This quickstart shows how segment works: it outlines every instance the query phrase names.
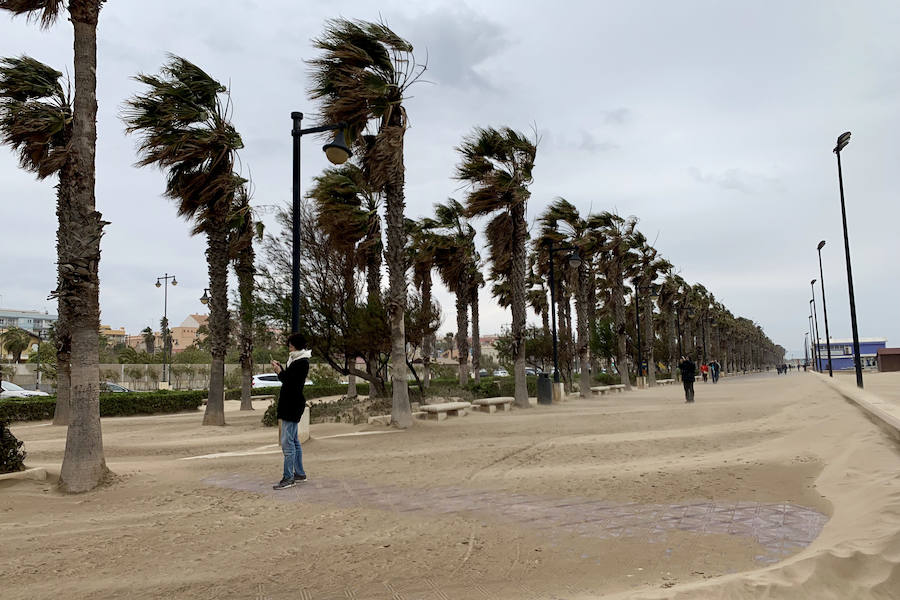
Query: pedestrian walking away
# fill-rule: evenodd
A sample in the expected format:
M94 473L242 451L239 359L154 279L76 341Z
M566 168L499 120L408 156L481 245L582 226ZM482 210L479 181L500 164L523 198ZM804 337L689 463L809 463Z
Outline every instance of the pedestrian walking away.
M682 360L679 367L681 373L683 386L685 391L686 403L694 403L694 381L696 374L696 367L694 362L688 357L682 356Z
M280 421L280 442L284 458L282 479L272 489L279 490L293 487L296 483L306 481L307 477L302 464L302 450L299 439L298 426L306 407L306 400L304 396L304 385L309 372L309 360L312 352L307 349L305 335L293 332L288 338L289 358L285 367L277 361L270 362L282 385L278 402L277 416Z
M721 368L717 360L713 360L709 365L711 377L714 384L718 382L720 375Z
M704 383L706 383L708 379L709 369L710 371L709 366L707 363L703 363L700 368L701 373L702 377Z

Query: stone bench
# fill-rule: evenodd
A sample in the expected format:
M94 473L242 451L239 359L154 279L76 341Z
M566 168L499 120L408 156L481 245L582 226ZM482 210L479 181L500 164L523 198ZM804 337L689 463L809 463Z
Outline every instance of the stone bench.
M467 402L447 402L437 404L425 405L421 406L420 411L424 414L419 418L434 419L440 421L445 419L448 416L465 416L472 405Z
M611 386L595 386L590 388L592 393L599 395L603 395L610 391Z
M511 411L511 406L514 401L514 397L495 397L493 398L487 398L477 399L472 402L475 409L492 414L498 410L498 408L506 412Z
M655 382L659 385L670 385L675 383L675 379L660 379L662 380L658 380Z
M382 415L372 416L368 417L367 424L376 424L388 426L391 424L391 417L393 417L390 414L386 415ZM411 413L413 418L422 418L425 414L424 412L415 410Z
M624 384L614 384L616 385L612 385L608 386L611 392L612 391L618 392L620 393L624 391L625 391L626 387Z

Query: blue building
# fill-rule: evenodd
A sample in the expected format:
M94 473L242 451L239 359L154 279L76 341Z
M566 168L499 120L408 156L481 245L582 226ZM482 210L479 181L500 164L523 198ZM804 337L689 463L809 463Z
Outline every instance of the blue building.
M819 360L820 370L828 370L827 358L828 346L830 346L833 370L855 370L853 344L853 339L838 339L832 338L827 346L824 341L815 345ZM886 347L887 338L860 338L860 356L863 368L877 368L877 351Z

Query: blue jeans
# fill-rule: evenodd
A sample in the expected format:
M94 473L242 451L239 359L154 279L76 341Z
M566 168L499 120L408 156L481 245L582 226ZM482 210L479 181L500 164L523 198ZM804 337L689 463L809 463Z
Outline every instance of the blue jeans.
M302 451L298 436L298 422L286 421L282 421L281 440L280 440L284 458L283 479L292 479L295 475L305 475L302 464Z

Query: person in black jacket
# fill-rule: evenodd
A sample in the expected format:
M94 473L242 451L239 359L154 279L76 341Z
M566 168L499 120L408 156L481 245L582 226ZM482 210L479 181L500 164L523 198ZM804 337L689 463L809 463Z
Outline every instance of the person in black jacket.
M283 478L272 488L278 490L293 487L295 483L306 481L307 477L302 464L302 451L298 435L298 425L306 406L304 391L305 381L309 372L309 360L311 353L306 347L306 340L304 334L294 333L288 337L289 357L285 368L277 360L270 363L282 384L278 404L277 416L281 423L280 441L284 457Z
M685 391L686 403L694 403L694 381L696 374L696 367L693 361L688 357L682 356L682 362L678 365L681 372L683 386Z

